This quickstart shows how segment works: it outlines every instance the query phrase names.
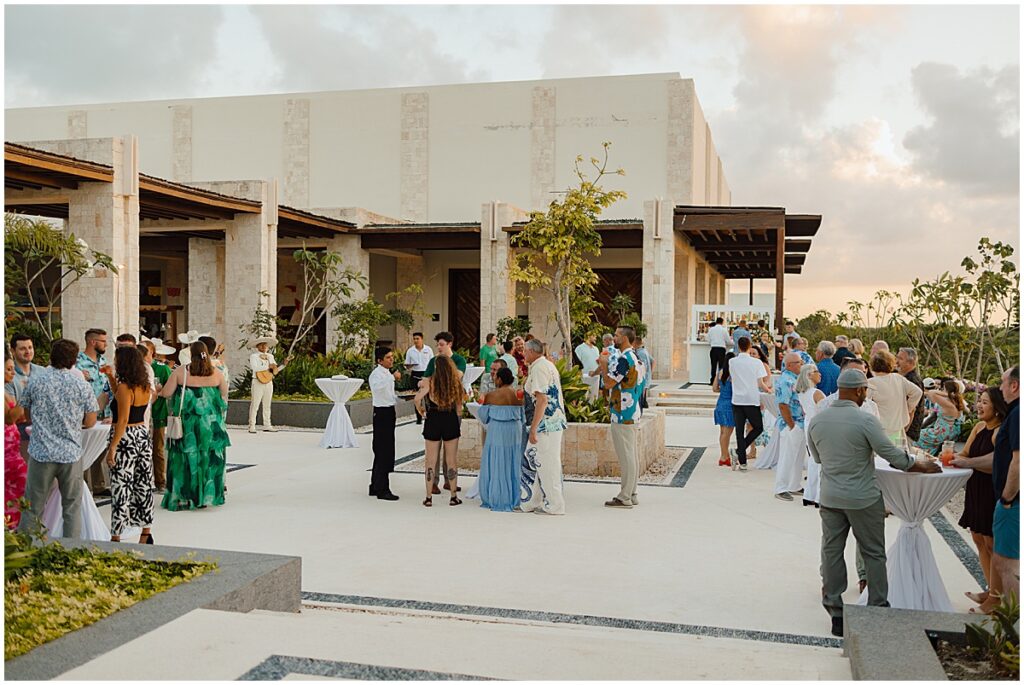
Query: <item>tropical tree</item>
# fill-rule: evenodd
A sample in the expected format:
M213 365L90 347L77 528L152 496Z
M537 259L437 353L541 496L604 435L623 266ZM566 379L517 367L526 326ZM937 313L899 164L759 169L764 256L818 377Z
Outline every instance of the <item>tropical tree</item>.
M48 342L54 341L58 331L54 315L63 294L93 269L105 269L115 274L119 271L108 254L91 249L85 241L70 233L66 234L51 223L13 214L5 214L5 295L16 298L23 289L35 323ZM52 272L49 282L43 277Z
M269 300L269 292L264 290L258 292L258 301L253 313L252 318L249 323L241 324L238 328L244 337L238 341L240 349L244 349L252 339L273 335L278 327L283 321L278 319L267 307Z
M344 300L351 297L357 287L366 287L367 279L362 274L342 265L342 255L331 251L314 251L306 249L304 245L293 253L293 257L302 269L303 296L298 313L298 323L287 353L288 358L292 356L293 351L306 336L315 329L328 312L333 310Z
M605 175L625 175L623 170L608 171L609 141L603 145L603 160L592 156L590 163L594 170L592 179L582 168L583 156L577 156L573 167L579 185L566 190L564 198L552 201L545 212L532 212L529 221L522 231L511 239L511 245L518 247L510 273L513 279L535 288L548 291L554 300L554 315L562 341L563 353L567 354L571 347L572 314L571 305L575 294L591 295L598 279L590 264L590 257L600 255L602 240L594 225L598 216L613 203L627 196L622 190L605 190L600 184Z

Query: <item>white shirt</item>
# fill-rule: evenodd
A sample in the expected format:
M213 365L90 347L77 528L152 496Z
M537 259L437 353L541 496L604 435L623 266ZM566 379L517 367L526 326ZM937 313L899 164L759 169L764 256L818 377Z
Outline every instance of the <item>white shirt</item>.
M597 368L597 361L600 351L595 345L588 345L584 342L579 345L575 348L575 352L582 365L582 370L584 374L588 374L592 371Z
M876 418L880 418L880 416L877 404L872 399L865 399L864 403L861 405L860 409ZM838 391L827 396L817 404L817 413L819 413L832 405L838 398Z
M732 404L736 406L760 406L761 401L758 380L769 375L760 359L756 359L748 354L740 354L729 361L729 371L733 389Z
M425 372L429 362L434 356L433 350L425 344L422 350L418 350L415 346L411 346L407 351L405 357L405 366L409 371Z
M374 370L370 375L368 380L372 396L372 403L374 407L392 407L396 405L397 401L397 396L395 392L395 380L393 372L378 364Z
M254 376L256 372L269 370L271 365L276 365L276 362L272 354L268 352L264 353L258 352L251 353L249 364Z
M708 329L708 340L711 347L719 347L728 349L732 342L732 337L724 324L718 324Z

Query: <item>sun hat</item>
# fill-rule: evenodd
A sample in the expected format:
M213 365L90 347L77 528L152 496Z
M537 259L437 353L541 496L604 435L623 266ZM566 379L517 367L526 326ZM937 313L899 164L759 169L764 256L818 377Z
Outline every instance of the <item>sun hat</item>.
M839 376L837 382L837 387L842 388L851 389L863 387L867 387L868 383L866 375L858 369L847 368L842 371Z
M185 345L190 345L193 343L198 342L201 337L209 337L210 333L200 333L193 329L177 336L179 342Z
M165 355L171 355L175 353L175 348L167 344L162 340L158 338L149 338L144 335L140 335L140 343L149 342L154 346L154 354Z
M267 344L271 348L276 347L279 341L275 336L263 336L250 340L246 346L252 349L263 343Z

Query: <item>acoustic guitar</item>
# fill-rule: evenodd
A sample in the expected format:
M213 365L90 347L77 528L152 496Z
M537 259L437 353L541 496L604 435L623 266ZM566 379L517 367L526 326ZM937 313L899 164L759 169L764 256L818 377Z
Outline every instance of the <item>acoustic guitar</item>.
M288 357L281 365L276 366L276 368L272 370L262 370L255 373L256 378L260 383L265 384L271 383L276 375L285 368L292 358Z

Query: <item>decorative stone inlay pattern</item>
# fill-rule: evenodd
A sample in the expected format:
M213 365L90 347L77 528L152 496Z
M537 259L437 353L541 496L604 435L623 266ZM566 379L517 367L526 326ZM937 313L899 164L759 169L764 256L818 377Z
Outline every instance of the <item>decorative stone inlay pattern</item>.
M832 648L841 648L842 641L835 638L823 637L768 631L752 630L645 620L506 608L490 607L387 598L302 591L303 602L380 607L465 615L484 616L536 622L561 623L628 630L695 635L720 638L738 639Z
M87 129L88 113L84 110L73 110L67 113L67 134L69 139L81 139L87 137Z
M401 96L400 185L400 211L402 219L417 222L428 222L429 208L429 95L425 93L406 93Z
M668 112L666 150L666 195L673 198L680 204L692 204L693 153L694 97L692 80L669 79L666 83L667 88Z
M309 190L310 166L310 101L307 97L285 100L283 135L284 194L283 205L304 209L310 207Z
M172 113L172 180L186 183L192 180L192 134L193 126L192 107L188 105L177 105L171 107Z
M554 87L537 86L532 89L531 148L530 152L531 166L531 210L543 211L554 197L551 193L555 190L556 113L556 91Z
M237 679L242 681L263 680L282 680L289 675L293 674L352 680L409 680L424 681L447 680L491 680L479 676L445 673L433 671L310 658L280 655L272 655Z

